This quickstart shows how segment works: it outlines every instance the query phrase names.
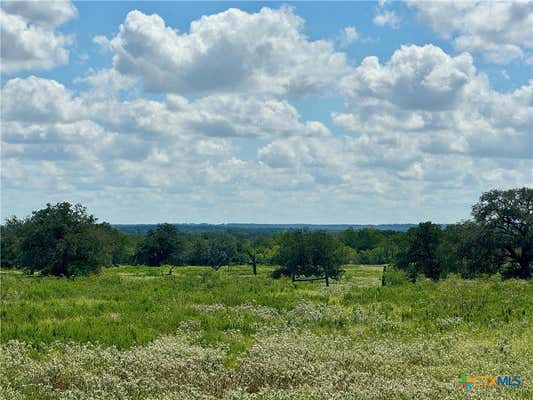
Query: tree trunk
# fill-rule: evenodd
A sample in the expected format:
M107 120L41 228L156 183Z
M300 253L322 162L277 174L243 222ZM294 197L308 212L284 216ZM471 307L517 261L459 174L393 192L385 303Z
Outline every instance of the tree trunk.
M257 265L255 260L253 260L252 264L253 274L256 275L257 275Z

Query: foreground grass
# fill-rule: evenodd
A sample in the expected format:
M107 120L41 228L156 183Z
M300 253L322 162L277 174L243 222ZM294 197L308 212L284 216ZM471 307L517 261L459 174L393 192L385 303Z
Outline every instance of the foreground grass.
M259 268L259 276L253 276L248 267L234 267L216 272L206 268L188 267L177 269L171 277L154 268L122 267L105 270L101 275L74 279L28 277L12 272L2 273L2 279L0 396L7 399L216 399L438 399L518 399L533 398L533 350L533 287L532 282L488 280L465 281L454 278L439 283L427 282L380 288L381 267L348 266L344 279L328 288L324 284L270 279L268 267ZM524 384L519 388L495 387L476 388L466 392L454 382L462 373L470 375L520 375Z

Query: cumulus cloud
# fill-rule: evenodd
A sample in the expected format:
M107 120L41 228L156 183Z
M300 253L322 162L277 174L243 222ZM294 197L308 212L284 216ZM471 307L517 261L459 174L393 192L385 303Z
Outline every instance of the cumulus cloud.
M0 65L2 73L12 73L25 70L36 70L49 69L68 62L69 54L67 48L72 42L72 38L57 32L56 28L63 23L77 15L77 11L70 1L39 2L35 1L4 1L1 5L0 15L1 35L1 47L2 59Z
M77 95L56 81L31 76L25 79L15 78L7 81L1 90L3 158L40 162L52 162L78 169L81 162L91 163L109 172L98 176L98 184L161 185L168 187L185 183L196 185L206 181L207 177L221 175L217 168L226 168L226 163L233 158L236 150L231 140L235 138L270 140L277 137L327 137L331 132L318 121L303 121L295 108L286 101L252 96L223 94L204 97L192 101L178 95L170 94L160 101L139 98L132 100L120 100L114 97L103 97L91 90ZM92 176L93 168L87 168L86 178ZM152 180L159 172L161 177Z
M98 70L90 69L86 76L76 78L74 82L77 83L85 83L89 85L91 89L91 96L108 97L115 96L117 93L131 89L136 84L135 79L125 75L121 74L116 70L112 68L107 69L102 69Z
M16 203L16 194L31 190L62 201L68 193L88 203L101 204L101 193L105 193L115 222L119 218L137 222L138 202L154 204L158 214L145 222L160 218L161 209L179 221L186 212L194 221L216 220L224 210L232 221L241 216L261 223L258 214L294 222L294 214L308 222L326 222L312 218L330 217L340 222L401 222L420 219L422 214L435 219L465 218L464 199L473 202L483 189L531 184L533 81L513 91L497 92L476 68L470 53L450 55L437 46L400 46L387 61L369 55L356 67L348 65L345 54L335 50L333 42L308 39L304 33L304 21L289 8L263 9L255 14L233 9L194 20L186 34L169 27L160 16L130 11L115 37L92 39L113 53L113 67L91 70L74 82L88 86L76 92L68 84L33 76L5 80L1 93L2 182L10 204ZM345 109L332 114L333 130L326 123L303 119L292 97L331 93L344 99ZM49 30L76 13L38 14L35 10L10 4L2 9L5 14L25 21L33 17L32 27ZM358 40L356 28L346 27L342 34L346 43ZM111 202L128 211L120 218ZM145 96L140 86L159 94Z
M333 147L338 145L338 141L308 140L295 140L290 138L286 140L277 140L260 149L258 153L258 159L263 162L274 168L289 168L299 166L306 166L310 167L317 166L322 166L331 163L336 163L338 158L333 155L336 153L343 154Z
M27 78L15 78L7 81L1 91L2 95L1 109L2 111L2 121L18 120L26 122L40 122L55 121L62 122L75 119L81 112L81 104L79 100L73 100L71 92L57 81L31 76Z
M332 195L342 204L363 196L387 203L398 201L392 194L401 191L402 196L433 201L428 191L443 194L467 190L475 195L493 186L530 183L527 169L532 148L530 135L533 82L509 93L495 92L466 55L453 57L432 46L402 47L385 64L376 59L364 60L352 76L341 82L342 93L346 98L346 112L334 115L334 122L355 134L346 136L334 135L319 121L302 121L297 109L287 101L262 96L216 94L191 100L176 94L169 94L157 101L140 98L129 100L98 96L91 90L77 94L56 81L32 77L7 80L2 91L2 117L4 176L6 187L15 188L47 171L56 177L42 177L50 189L78 191L108 188L148 188L169 193L187 193L192 204L200 204L207 194L219 200L229 192L242 197L239 201L278 201L288 207L295 207L298 202L327 202ZM242 160L237 155L236 138L260 139L264 144L259 147L256 159ZM280 193L290 194L295 203L288 204L278 197ZM409 87L404 104L400 93Z
M460 153L434 154L421 150L417 142L400 134L386 137L378 137L374 135L362 135L358 137L345 137L333 136L320 140L313 138L298 139L293 138L277 139L260 150L258 156L260 162L280 174L287 183L293 183L289 190L304 204L310 204L305 195L318 198L320 202L344 213L345 219L352 209L361 219L364 214L375 220L387 215L386 219L398 221L408 219L412 212L417 215L428 206L432 208L427 218L438 219L440 210L447 216L466 197L474 201L480 192L495 188L531 185L531 163L529 159L476 158ZM462 216L456 218L465 218L467 210L463 207ZM325 215L333 215L324 208ZM414 212L411 206L419 210Z
M479 52L485 55L486 59L494 63L505 64L524 56L524 49L531 49L533 45L533 3L529 1L495 2L477 1L423 1L407 0L408 4L417 9L421 19L431 26L433 30L445 38L454 40L455 47L460 51Z
M262 8L258 13L248 13L234 8L217 14L206 16L192 22L188 33L181 33L165 24L164 20L156 14L146 15L139 11L132 11L128 14L117 35L107 41L100 37L94 40L112 49L114 66L122 74L140 77L146 89L155 92L197 93L230 92L265 93L279 95L302 96L319 92L326 89L348 69L344 53L335 52L334 43L324 40L310 41L303 32L303 20L292 12L291 8L283 7L279 9Z
M533 81L511 93L500 93L491 88L486 76L477 72L468 53L451 57L435 46L403 46L393 54L390 60L383 64L375 57L366 57L353 75L342 81L342 89L347 98L347 112L333 114L334 123L345 129L360 133L392 138L399 134L415 143L414 151L436 154L464 154L479 157L530 158L533 151L531 132L533 109Z
M384 65L380 64L377 57L369 57L365 58L355 72L344 79L341 85L349 96L356 96L360 98L367 98L369 102L376 100L386 100L402 108L435 110L453 107L464 86L475 72L471 57L466 53L456 57L450 57L439 48L431 45L421 47L412 45L402 47L392 55L391 59Z
M18 0L14 1L6 0L2 2L2 9L9 14L17 15L35 24L53 27L59 26L77 15L77 10L73 4L68 0L38 1L24 1Z

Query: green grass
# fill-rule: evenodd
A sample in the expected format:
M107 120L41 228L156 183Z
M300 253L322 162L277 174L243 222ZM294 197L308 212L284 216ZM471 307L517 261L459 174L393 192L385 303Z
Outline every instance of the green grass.
M421 281L416 283L381 287L382 266L350 266L341 280L326 288L323 282L292 282L287 279L274 280L269 277L271 267L260 267L258 276L251 275L251 268L242 266L216 271L201 267L176 268L171 276L156 268L127 266L105 269L100 275L73 279L25 276L15 271L2 271L1 338L3 349L2 397L10 398L68 398L70 391L77 393L73 398L119 398L176 398L175 393L190 393L182 398L249 398L307 398L326 399L346 386L346 398L464 398L465 394L450 382L462 373L520 375L524 383L521 388L475 388L485 398L526 398L532 394L533 282L501 281L496 277L480 280L462 280L453 276L442 282ZM74 370L101 381L106 379L97 365L129 369L135 361L135 371L150 371L158 383L135 384L120 372L111 373L115 383L99 392L90 384L67 378ZM218 373L211 378L218 390L196 377L178 379L174 368L188 357L190 369L199 368L197 375L202 376L205 356ZM149 370L157 357L174 372L168 376L160 369ZM331 377L321 383L323 371L343 375L337 381ZM364 394L369 374L374 374L373 391ZM429 380L421 388L411 384L411 379ZM308 374L297 379L299 361ZM51 365L61 365L57 377L50 372ZM87 356L98 360L85 365ZM167 352L179 349L180 353L169 356ZM355 390L361 397L348 397ZM153 361L143 360L147 353Z
M281 310L291 308L304 299L319 296L316 286L304 283L293 284L284 279L277 281L269 277L270 268L260 268L259 275L254 277L246 267L233 267L228 271L214 271L208 268L190 267L175 269L172 276L166 275L166 271L148 267L122 267L103 270L101 275L75 279L31 277L8 273L2 274L2 340L18 339L32 344L49 343L59 340L64 341L92 342L125 348L138 344L144 344L164 334L173 334L182 321L197 321L205 330L205 337L216 336L225 329L240 329L244 334L255 332L250 326L257 318L249 314L242 318L222 318L216 313L206 314L194 308L198 305L220 304L231 306L252 303L266 306Z

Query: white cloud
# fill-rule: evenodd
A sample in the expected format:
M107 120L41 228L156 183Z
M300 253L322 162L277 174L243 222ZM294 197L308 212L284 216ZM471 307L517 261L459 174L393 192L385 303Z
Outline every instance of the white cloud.
M449 56L436 46L430 45L421 47L412 45L402 47L393 54L391 58L385 65L381 65L376 57L366 57L356 71L342 81L341 86L350 97L355 96L370 104L376 100L385 100L405 109L420 109L435 110L451 108L460 96L464 86L474 74L475 70L470 55L464 54L454 57Z
M466 217L465 205L475 201L481 190L531 184L533 81L509 93L494 91L486 77L476 69L470 53L451 56L436 46L402 46L386 61L367 56L357 68L347 65L345 54L335 51L333 42L309 40L303 32L304 21L287 8L276 10L265 8L254 14L233 9L194 21L186 34L170 28L158 15L149 16L136 11L130 12L115 38L94 37L94 41L112 51L115 65L108 69L93 69L75 82L89 86L79 93L58 82L33 76L6 80L1 92L3 199L16 208L18 198L38 199L83 201L102 217L131 222L152 222L158 219L202 221L252 220L256 222L300 221L311 222L402 222L430 218L444 222ZM349 132L331 132L323 122L305 120L289 97L326 93L330 90L345 100L345 110L332 115L333 123ZM42 22L31 26L41 29L71 15L39 17ZM357 41L356 28L344 28L344 40ZM160 95L142 97L141 84ZM10 17L29 18L29 11L19 11ZM141 203L154 205L150 211L139 213ZM220 69L234 74L220 74Z
M448 55L434 45L422 46L403 46L393 54L390 60L382 65L376 57L366 57L352 76L345 79L341 85L347 99L347 112L333 114L333 120L339 127L357 132L397 140L398 135L414 144L409 148L415 153L446 154L463 154L477 157L530 158L533 151L531 132L533 109L533 81L512 93L500 93L491 88L486 76L477 72L469 55L465 54L454 57Z
M454 39L455 47L460 51L479 52L484 54L487 60L501 64L505 64L523 56L523 50L533 48L533 3L528 1L493 2L485 1L421 1L407 0L408 4L417 9L422 20L431 26L433 30L445 38Z
M0 65L2 73L12 73L25 70L36 70L49 69L68 62L69 54L67 48L72 42L72 38L57 32L56 27L78 14L76 9L69 1L61 2L43 2L3 1L0 12L1 36L1 49L2 57Z
M222 136L261 137L284 136L329 136L329 131L322 123L310 121L303 123L299 122L300 117L296 109L286 101L270 99L258 99L252 96L214 95L189 103L182 108L178 113L185 126L194 131L201 132L209 136Z
M356 28L352 26L348 26L343 29L340 34L338 39L339 45L343 48L347 47L351 44L357 41L359 37L359 33L357 32Z
M531 119L533 82L511 93L498 93L491 89L486 78L477 73L468 56L451 57L433 46L400 48L384 65L376 59L365 60L341 86L347 101L346 113L334 115L334 122L358 133L353 136L332 135L324 125L315 121L302 121L298 111L287 101L259 96L218 94L191 100L172 93L158 101L145 99L123 100L95 95L94 90L76 94L55 81L32 77L7 80L2 91L3 185L11 191L23 190L29 184L33 189L86 194L95 189L115 195L145 188L166 195L155 200L163 205L173 194L180 195L180 204L188 203L187 213L201 206L197 219L216 218L202 208L224 203L241 206L226 212L236 215L244 210L271 210L274 205L294 212L309 207L313 209L338 210L340 222L356 201L369 222L409 220L409 215L418 216L422 207L432 210L446 198L447 204L456 196L474 196L489 188L532 183L528 172L531 142L528 135ZM256 159L242 160L237 155L236 138L261 139ZM397 215L382 211L413 197L416 204ZM403 104L401 93L409 88ZM380 215L372 211L379 203Z
M392 10L386 10L382 9L373 17L373 23L380 26L389 26L393 28L398 28L402 20L400 16Z
M102 35L98 35L93 37L92 42L104 48L104 50L109 49L110 49L110 46L109 39Z
M91 88L91 95L106 98L112 97L118 93L124 91L131 89L135 84L135 79L125 75L121 74L113 68L108 69L102 69L98 70L90 69L86 76L75 79L74 83L87 83Z
M27 122L38 122L55 121L62 122L76 119L81 112L81 104L79 99L72 100L72 93L61 84L56 81L31 76L25 79L19 78L15 78L7 81L1 91L2 95L1 109L2 111L2 121L8 121L17 120Z
M56 27L77 16L77 10L70 0L34 1L27 1L15 0L17 1L4 0L1 7L6 12L10 14L17 15L35 24L48 26L51 27Z
M146 15L139 11L130 12L121 26L118 35L106 42L102 38L94 39L109 46L114 53L114 67L123 74L141 77L146 90L157 92L200 93L225 92L283 94L302 96L326 90L341 76L347 72L346 55L335 51L333 43L323 40L311 41L303 34L303 20L294 14L291 8L283 7L278 10L263 8L257 13L252 14L236 9L230 9L215 15L205 16L191 23L189 33L181 33L165 25L165 21L158 15Z
M310 140L295 140L291 138L284 140L277 140L260 149L258 153L258 159L263 162L274 168L290 168L300 166L309 166L309 167L327 164L331 162L335 162L336 157L332 157L333 153L339 153L331 147L337 145L338 141Z
M233 157L236 150L231 138L261 139L266 140L278 137L326 137L331 134L324 125L315 121L302 121L296 109L286 101L253 96L215 95L191 101L177 95L169 95L161 101L141 99L122 101L112 97L103 97L91 90L76 95L56 81L31 76L25 79L17 78L7 81L1 91L3 158L10 159L70 163L76 168L76 162L82 160L90 161L111 172L110 183L100 176L99 184L146 184L160 171L169 187L177 182L174 178L176 168L182 171L188 184L193 184L196 178L202 181L201 172L211 174L216 165ZM150 186L162 183L161 179L156 179ZM124 180L113 176L118 175L124 175ZM91 176L91 170L87 170L87 178Z

